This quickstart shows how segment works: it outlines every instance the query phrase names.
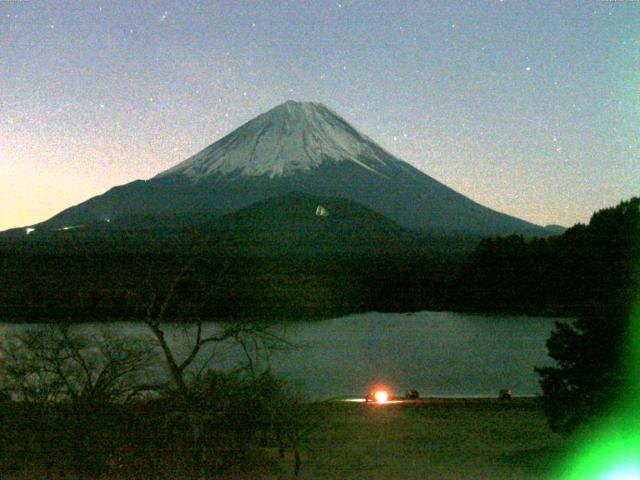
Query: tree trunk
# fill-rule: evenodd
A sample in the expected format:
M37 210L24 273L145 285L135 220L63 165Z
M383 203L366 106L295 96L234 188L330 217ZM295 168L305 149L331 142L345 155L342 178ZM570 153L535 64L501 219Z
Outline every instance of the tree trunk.
M301 463L301 459L298 448L296 446L294 449L294 459L295 457L294 469L293 473L295 479L299 478L299 474Z
M192 429L193 463L192 478L195 480L206 480L206 450L202 442L203 438L202 431L202 425L200 419L193 415L189 416Z

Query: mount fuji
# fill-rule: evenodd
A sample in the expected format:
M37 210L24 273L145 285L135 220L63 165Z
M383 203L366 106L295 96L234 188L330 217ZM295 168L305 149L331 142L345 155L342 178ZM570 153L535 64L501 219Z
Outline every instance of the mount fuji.
M354 202L386 217L404 228L440 234L467 233L486 236L504 234L548 235L544 228L480 205L392 155L347 123L344 119L322 104L288 101L255 118L193 156L147 180L139 180L117 187L61 212L45 222L25 228L26 233L59 230L83 230L98 226L102 229L125 227L135 219L144 218L147 224L173 222L195 224L204 219L232 213L258 202L296 192L317 197L340 198Z

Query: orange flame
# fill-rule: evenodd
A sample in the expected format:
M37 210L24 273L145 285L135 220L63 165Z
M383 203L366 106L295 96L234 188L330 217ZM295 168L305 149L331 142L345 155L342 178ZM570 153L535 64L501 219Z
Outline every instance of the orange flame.
M374 394L374 398L377 403L385 403L389 400L389 395L387 391L383 390L377 390Z

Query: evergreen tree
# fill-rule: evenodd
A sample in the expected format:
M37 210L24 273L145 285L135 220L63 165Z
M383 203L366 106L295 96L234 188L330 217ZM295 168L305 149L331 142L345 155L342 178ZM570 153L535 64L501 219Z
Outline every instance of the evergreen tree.
M603 412L614 401L624 394L626 374L625 349L629 326L629 316L638 285L634 278L637 262L640 258L640 198L634 198L615 207L599 211L593 215L588 227L565 233L561 248L565 256L580 255L589 251L589 257L583 259L586 263L571 273L591 299L582 315L573 324L558 323L547 343L549 354L557 363L553 366L536 369L541 378L544 409L553 430L568 432Z

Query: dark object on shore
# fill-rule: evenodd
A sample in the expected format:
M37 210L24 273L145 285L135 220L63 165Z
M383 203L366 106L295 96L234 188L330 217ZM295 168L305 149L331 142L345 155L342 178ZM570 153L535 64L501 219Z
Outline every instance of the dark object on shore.
M502 400L511 400L512 398L512 391L509 389L501 389L499 392L499 399Z
M419 399L420 397L419 393L417 390L413 389L407 391L406 396L407 399Z

